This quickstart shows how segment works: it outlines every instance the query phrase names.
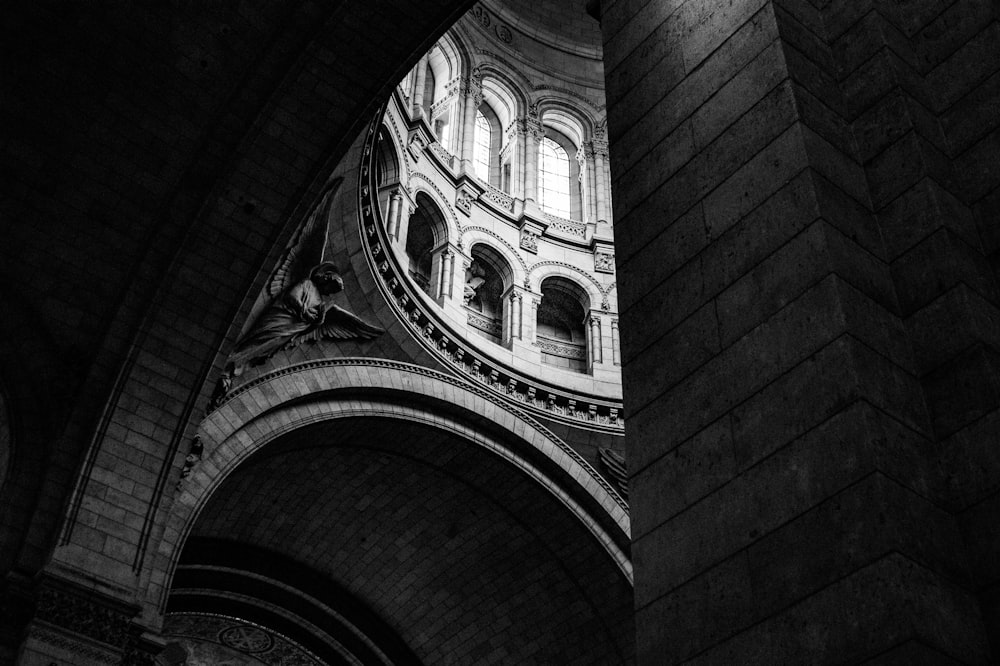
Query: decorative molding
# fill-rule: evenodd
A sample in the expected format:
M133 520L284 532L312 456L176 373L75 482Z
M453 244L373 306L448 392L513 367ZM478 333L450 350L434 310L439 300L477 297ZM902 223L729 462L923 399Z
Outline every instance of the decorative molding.
M471 217L473 201L476 197L475 192L462 185L456 190L455 207L466 215Z
M529 275L539 268L550 265L562 267L575 272L585 277L596 289L598 293L604 296L605 292L603 287L591 274L576 266L563 262L551 260L534 263L528 272Z
M561 93L583 102L592 108L597 111L603 111L603 107L575 91L565 88L543 84L537 84L532 86L532 89L536 91L548 91Z
M480 196L480 200L485 200L497 206L506 212L513 213L514 207L514 198L498 189L485 182L486 188Z
M498 39L505 44L510 45L513 40L513 33L506 25L498 23L495 27L494 31Z
M484 28L489 28L492 21L489 12L480 4L476 4L470 11L470 13L477 22Z
M614 273L615 267L614 254L605 252L595 251L594 255L595 271L603 273Z
M313 653L290 638L269 628L245 619L220 614L196 612L168 613L164 625L165 634L172 638L186 639L206 643L220 645L265 663L286 666L321 666L325 663ZM185 651L191 650L194 646L187 645Z
M520 247L525 250L534 253L538 253L538 242L540 235L527 227L521 228L520 239Z
M539 335L537 335L535 344L545 353L565 358L580 360L586 360L586 346L563 341L556 340Z
M430 191L437 195L438 199L437 202L442 211L451 221L457 238L459 239L464 232L463 228L451 207L447 203L449 199L428 176L419 172L415 172L411 174L411 181L415 179L423 181L427 186ZM414 184L409 189L411 201L415 200L416 194L418 190Z
M543 215L549 223L548 228L556 230L572 236L576 236L582 239L586 239L586 233L587 227L585 223L576 221L570 219L559 217L543 211Z
M436 156L449 168L454 168L454 163L455 157L438 141L432 141L429 145L429 147Z
M500 337L502 333L502 325L499 320L485 316L480 313L467 309L468 319L469 325L492 336Z
M124 660L121 650L101 647L93 644L86 640L71 636L57 628L35 623L29 628L26 638L46 645L50 645L87 659L90 663L107 664L111 666L120 666Z
M100 600L86 597L63 588L63 585L43 585L37 595L35 618L62 629L67 630L120 649L124 648L129 638L131 620L135 613L134 609L114 608Z
M560 413L566 409L560 401L561 396L539 391L532 386L525 392L525 398L516 403L506 398L509 382L504 382L505 390L501 393L487 390L491 377L498 381L499 371L490 369L479 360L466 359L476 372L478 383L471 383L460 378L422 366L398 361L363 357L356 358L319 359L279 368L258 377L234 390L227 398L228 402L276 378L309 370L343 366L362 366L409 372L432 378L466 390L512 413L536 429L572 460L587 470L594 470L593 466L575 450L545 426L519 407L523 405L533 406L540 402L556 405L555 412ZM599 484L627 512L627 505L608 482L594 472ZM611 407L614 422L621 423L618 405ZM593 421L604 423L599 410ZM576 400L568 399L566 405L577 404ZM518 385L517 393L523 392ZM550 414L543 415L551 418Z

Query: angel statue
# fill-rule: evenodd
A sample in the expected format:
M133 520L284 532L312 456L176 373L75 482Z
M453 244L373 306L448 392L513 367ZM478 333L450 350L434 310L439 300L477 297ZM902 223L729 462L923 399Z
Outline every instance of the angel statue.
M262 363L280 350L293 348L305 342L314 343L320 340L372 339L383 333L384 329L374 326L334 303L333 296L344 290L344 283L335 264L323 258L326 246L330 205L335 184L289 246L281 265L268 284L268 292L273 298L253 324L238 341L213 394L210 409L215 409L225 400L234 378L240 376L246 366Z

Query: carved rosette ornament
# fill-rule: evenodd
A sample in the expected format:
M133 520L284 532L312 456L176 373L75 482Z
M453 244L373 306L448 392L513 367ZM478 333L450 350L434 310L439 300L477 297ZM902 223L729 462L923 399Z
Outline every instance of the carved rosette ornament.
M495 32L498 39L502 42L506 44L511 44L513 39L513 35L511 31L507 26L502 24L498 24L495 28Z
M481 4L477 4L471 9L471 14L482 27L487 28L491 25L491 18L488 12Z

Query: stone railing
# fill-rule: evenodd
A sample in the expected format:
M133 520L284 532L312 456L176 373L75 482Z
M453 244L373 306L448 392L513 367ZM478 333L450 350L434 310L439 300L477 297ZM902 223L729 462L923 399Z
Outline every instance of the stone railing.
M486 333L492 336L499 338L502 332L502 326L500 321L469 309L467 307L468 318L468 322L470 326Z
M440 142L434 141L429 146L439 159L450 168L454 168L454 156L444 148Z
M544 216L549 225L549 230L558 231L575 237L586 238L586 224L576 221L556 216L549 213L544 213Z
M480 199L494 204L503 210L509 212L513 212L514 208L514 198L507 194L485 183L487 189L480 195Z
M586 360L586 346L565 341L546 337L541 335L536 335L536 344L544 353L565 358L577 360Z

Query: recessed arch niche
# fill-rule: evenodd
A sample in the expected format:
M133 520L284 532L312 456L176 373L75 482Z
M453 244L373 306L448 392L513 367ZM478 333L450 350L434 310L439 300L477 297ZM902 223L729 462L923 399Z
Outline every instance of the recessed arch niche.
M588 372L586 322L587 314L590 308L590 299L585 289L571 280L561 276L551 276L542 280L540 288L542 297L538 308L536 326L536 340L542 351L542 362L563 369L579 372Z

